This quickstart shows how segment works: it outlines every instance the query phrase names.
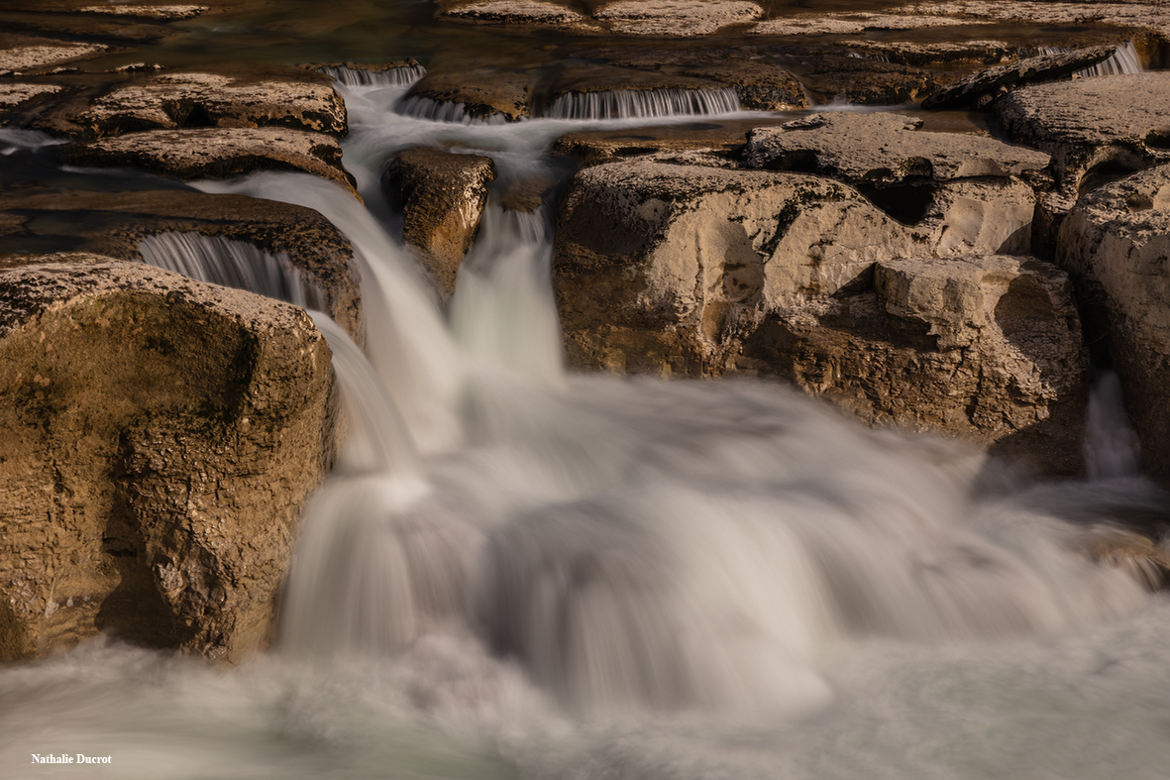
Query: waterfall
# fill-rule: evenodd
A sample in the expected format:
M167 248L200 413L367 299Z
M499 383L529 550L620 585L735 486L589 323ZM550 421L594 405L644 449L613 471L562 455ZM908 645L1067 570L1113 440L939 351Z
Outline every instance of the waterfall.
M249 291L312 309L325 309L328 303L319 288L307 280L286 253L269 254L250 244L221 237L191 232L169 232L146 237L139 242L138 250L145 263L202 281Z
M1123 392L1119 377L1115 372L1109 371L1098 376L1092 385L1088 407L1086 426L1085 451L1086 469L1091 480L1140 476L1140 447L1137 435L1132 426L1125 409Z
M426 73L426 68L416 63L408 65L389 67L352 65L354 64L321 66L317 69L343 85L349 87L406 87L421 79Z
M495 114L485 117L476 117L469 113L467 107L464 103L453 101L439 101L421 96L408 96L398 104L396 112L401 115L436 122L467 124L503 124L507 121L501 114Z
M1117 47L1111 56L1101 62L1077 72L1074 77L1084 78L1113 75L1136 74L1143 71L1139 55L1133 41L1130 41Z
M734 88L701 89L665 88L645 90L614 90L594 92L568 92L558 96L544 115L551 118L589 120L628 118L651 118L690 115L710 116L741 111L741 106Z

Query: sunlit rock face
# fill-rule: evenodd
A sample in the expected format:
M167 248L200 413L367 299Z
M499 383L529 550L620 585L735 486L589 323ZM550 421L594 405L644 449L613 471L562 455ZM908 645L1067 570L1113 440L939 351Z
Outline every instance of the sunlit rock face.
M1082 197L1062 226L1058 246L1058 259L1075 274L1098 321L1092 324L1108 340L1111 354L1124 381L1128 409L1138 423L1146 465L1164 479L1170 478L1170 313L1170 268L1166 267L1170 251L1170 166L1163 166L1132 175Z
M270 631L276 593L285 573L300 507L324 475L331 437L329 349L303 310L248 293L204 284L139 263L125 263L91 255L58 255L22 259L0 271L0 364L4 381L0 394L6 445L0 476L0 657L11 659L47 654L99 632L149 644L178 647L213 658L237 658L262 645Z
M560 220L553 276L569 360L574 364L620 371L709 376L736 373L782 376L874 423L895 423L913 428L941 430L995 444L1002 453L1023 454L1049 471L1079 472L1086 358L1067 277L1051 265L1029 258L941 251L934 229L902 224L847 185L803 174L729 170L638 162L589 167L577 174Z

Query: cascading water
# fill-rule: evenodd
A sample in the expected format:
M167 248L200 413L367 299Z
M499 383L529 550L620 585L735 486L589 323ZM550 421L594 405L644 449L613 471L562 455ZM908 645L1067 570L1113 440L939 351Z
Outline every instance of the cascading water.
M27 760L28 735L69 733L71 750L107 751L111 739L125 745L119 777L189 777L193 755L208 776L652 778L824 778L1149 777L1166 762L1164 648L1170 640L1170 607L1116 568L1097 566L1076 551L1099 524L1127 512L1165 513L1166 494L1133 481L1038 484L1007 480L979 453L953 442L867 429L791 390L762 382L672 382L564 373L548 280L552 236L546 216L505 211L493 197L445 319L407 253L359 203L335 185L301 175L264 173L236 183L201 184L207 190L244 192L316 207L348 235L360 255L371 364L327 318L316 320L329 339L355 438L306 511L282 610L281 650L232 672L215 672L140 651L94 645L59 659L0 675L1 760ZM442 125L396 115L385 89L347 89L353 131L345 143L346 162L369 197L382 162L397 148L425 141L485 150L507 176L544 169L539 153L566 125L546 119L500 127ZM1090 432L1115 427L1109 385L1098 383ZM1090 460L1118 461L1092 432ZM1101 724L1107 721L1116 740L1103 748ZM1130 468L1122 465L1093 471L1102 478Z
M644 90L615 90L592 92L568 92L556 98L544 115L553 118L587 120L630 118L656 118L674 116L710 116L733 113L742 110L736 91L730 88L710 89L667 88Z
M478 117L470 113L466 105L460 102L435 100L427 97L419 96L411 96L402 101L398 108L398 114L434 122L457 123L503 124L505 120L502 115L494 114L484 117Z
M145 263L203 281L250 291L312 309L324 309L327 303L320 289L308 281L286 254L269 254L250 244L217 236L207 236L197 233L172 232L145 237L137 247Z
M1136 477L1140 475L1140 444L1126 413L1121 383L1116 373L1109 371L1098 376L1094 382L1090 396L1086 426L1085 453L1086 466L1089 477L1094 480L1115 478Z
M1139 55L1132 40L1116 48L1110 57L1099 63L1077 72L1076 77L1087 78L1103 76L1141 73L1143 69L1141 63Z
M407 87L422 78L426 74L426 70L422 65L415 64L396 67L380 68L340 65L319 67L319 70L332 78L340 84L349 87L372 87L376 88L395 87Z

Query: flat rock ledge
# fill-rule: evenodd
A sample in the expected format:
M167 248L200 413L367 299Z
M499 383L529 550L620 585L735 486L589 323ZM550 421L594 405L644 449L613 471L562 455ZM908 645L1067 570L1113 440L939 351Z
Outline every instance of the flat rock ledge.
M569 363L618 372L715 376L735 373L786 378L811 394L823 397L872 424L938 431L970 439L1052 474L1080 473L1087 360L1068 277L1052 265L1031 258L947 250L948 256L919 229L898 223L849 185L805 174L731 170L633 161L588 167L576 174L561 212L554 256L554 284Z
M1111 356L1124 386L1127 409L1135 422L1141 442L1144 467L1163 482L1170 483L1170 264L1170 164L1132 175L1082 197L1061 227L1057 247L1058 261L1076 276L1083 296L1097 321L1089 324L1107 339Z
M161 130L129 134L73 145L67 152L68 159L76 165L106 167L135 167L181 179L230 178L261 170L293 170L319 176L337 183L358 198L352 177L343 169L341 149L336 139L327 135L302 131L267 128Z
M213 659L236 660L264 645L273 625L275 595L288 568L299 510L325 473L332 384L329 349L304 310L245 292L200 283L148 266L89 255L63 255L0 268L0 423L7 436L0 469L0 660L43 656L101 632L143 644L177 648Z

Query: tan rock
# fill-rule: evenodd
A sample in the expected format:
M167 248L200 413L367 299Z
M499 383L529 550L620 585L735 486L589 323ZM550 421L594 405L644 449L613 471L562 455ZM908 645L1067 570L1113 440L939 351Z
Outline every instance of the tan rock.
M141 264L117 262L94 256L63 256L64 262L0 269L0 412L5 454L0 469L0 657L8 660L47 654L100 632L141 643L180 648L212 658L237 659L262 645L271 628L275 595L286 572L300 507L324 474L323 443L329 438L330 352L304 311L247 293L203 284Z
M144 4L109 4L85 6L78 9L78 13L127 17L134 17L158 20L178 20L196 17L208 11L208 6L187 4L148 5Z
M405 113L431 118L464 119L486 121L517 121L528 117L531 112L532 77L528 74L514 72L450 70L432 70L412 86L400 109Z
M207 129L162 130L121 135L72 146L67 153L70 160L78 165L135 167L183 179L210 178L229 178L265 169L301 171L334 181L358 197L351 178L342 166L340 145L332 136L296 130L265 128L211 128Z
M439 11L439 16L457 21L525 25L551 25L563 28L597 29L585 15L564 5L544 0L475 0L471 2L450 3Z
M1086 359L1067 277L1053 267L1031 259L999 256L931 257L937 251L961 252L962 246L944 247L923 231L898 224L849 186L802 174L696 168L635 161L586 168L577 174L560 217L554 261L554 285L570 364L622 372L713 376L734 373L783 377L871 422L940 431L974 440L1053 473L1080 472Z
M416 249L433 275L443 296L448 297L453 293L459 266L470 248L479 226L487 199L487 185L496 178L492 158L478 155L458 154L430 148L419 147L400 152L391 162L383 180L388 197L402 206L404 219L403 236L405 242Z
M1113 55L1115 47L1101 46L1039 55L979 72L946 86L923 101L923 109L951 109L965 107L985 107L992 101L1014 88L1025 84L1057 80L1104 61Z
M164 73L141 83L119 87L89 103L74 103L42 121L42 125L51 131L102 136L153 129L169 129L193 127L222 127L226 128L279 127L340 135L346 132L346 113L343 101L329 84L321 81L234 78L217 73Z
M948 16L929 9L919 14L861 12L829 13L808 13L774 18L759 22L750 31L757 35L798 36L802 35L849 34L880 30L909 30L934 27L951 26L957 27L972 24L969 20L955 16Z
M103 44L93 43L69 43L46 39L29 38L22 42L0 49L0 76L38 70L92 56L105 51L108 47Z
M57 85L14 83L0 84L0 111L16 109L43 95L55 94L61 91L61 87Z
M1057 247L1057 260L1075 274L1082 285L1085 298L1098 317L1125 391L1126 405L1141 439L1143 463L1151 473L1170 482L1170 305L1170 266L1170 166L1165 165L1130 176L1082 197L1061 227Z
M594 18L606 24L612 32L628 35L664 37L689 37L709 35L724 27L751 22L763 16L763 9L755 3L744 0L618 0L606 4L594 12Z

